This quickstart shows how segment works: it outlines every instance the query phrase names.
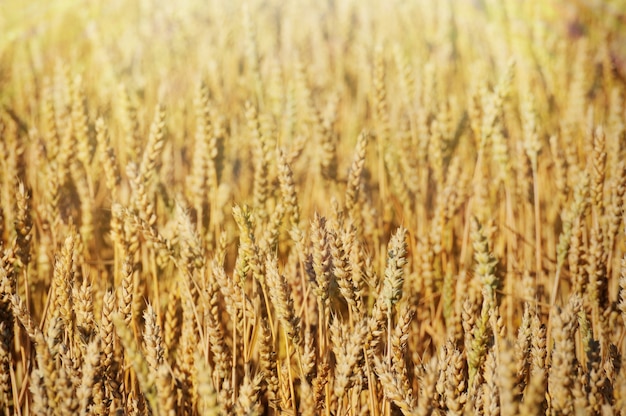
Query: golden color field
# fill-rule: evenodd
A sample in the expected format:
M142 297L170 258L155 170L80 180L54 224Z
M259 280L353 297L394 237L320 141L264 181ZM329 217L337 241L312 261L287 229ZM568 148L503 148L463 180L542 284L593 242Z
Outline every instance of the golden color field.
M252 0L246 1L0 0L0 415L401 415L626 415L626 236L625 232L626 150L626 0L571 0Z

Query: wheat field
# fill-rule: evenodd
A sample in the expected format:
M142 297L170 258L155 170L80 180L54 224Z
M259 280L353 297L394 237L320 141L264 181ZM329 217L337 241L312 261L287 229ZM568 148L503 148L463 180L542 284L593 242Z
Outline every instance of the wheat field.
M626 415L626 223L626 2L622 0L406 0L364 0L135 1L3 0L0 4L0 408L3 415L441 415Z

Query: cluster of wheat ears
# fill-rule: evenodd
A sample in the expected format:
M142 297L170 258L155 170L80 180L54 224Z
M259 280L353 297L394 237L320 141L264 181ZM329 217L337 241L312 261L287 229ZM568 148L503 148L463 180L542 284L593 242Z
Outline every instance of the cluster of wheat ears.
M603 415L626 414L626 341L626 240L625 236L626 144L626 3L622 1L413 0L409 1L176 1L11 2L2 2L0 49L0 410L3 415L208 415L213 414L434 415Z

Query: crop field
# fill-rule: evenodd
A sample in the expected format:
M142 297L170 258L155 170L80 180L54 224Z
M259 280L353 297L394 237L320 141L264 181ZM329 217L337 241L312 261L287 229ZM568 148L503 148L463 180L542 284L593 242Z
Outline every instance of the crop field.
M246 1L0 0L0 416L174 415L626 415L626 0L250 0Z

